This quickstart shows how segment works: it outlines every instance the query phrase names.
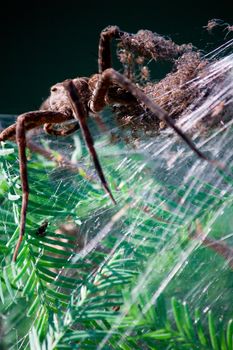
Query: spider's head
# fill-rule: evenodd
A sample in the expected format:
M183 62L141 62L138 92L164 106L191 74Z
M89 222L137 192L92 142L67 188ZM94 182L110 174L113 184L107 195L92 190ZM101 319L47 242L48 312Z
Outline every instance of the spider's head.
M69 100L67 95L65 85L64 87L64 82L63 82L55 84L51 87L50 92L50 96L48 100L49 105L49 109L53 110L54 111L58 111L67 115L71 115L72 113ZM84 106L87 106L90 97L90 93L88 83L88 78L74 78L73 82L77 89L78 94L82 100L84 104Z
M71 114L71 110L69 101L63 83L58 83L54 85L53 85L50 90L49 103L49 109L53 111L58 111L65 114L69 115Z

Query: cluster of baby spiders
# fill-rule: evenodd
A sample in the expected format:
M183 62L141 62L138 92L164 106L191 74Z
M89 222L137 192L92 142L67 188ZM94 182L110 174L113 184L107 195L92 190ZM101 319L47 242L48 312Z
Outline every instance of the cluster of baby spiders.
M203 68L203 61L198 52L193 51L192 45L177 45L170 40L148 30L141 30L134 35L120 30L117 26L109 26L100 33L98 61L99 72L88 78L84 77L66 80L51 87L51 94L38 111L28 112L18 116L16 123L2 131L0 135L0 141L11 139L16 140L19 152L20 173L22 188L22 202L19 238L14 251L13 259L15 262L24 235L29 193L29 186L27 172L27 163L26 150L27 144L26 131L42 126L49 135L66 136L81 128L84 139L103 187L110 197L113 203L116 203L106 180L94 146L94 141L87 125L88 115L97 113L103 110L106 105L114 105L116 114L127 117L133 125L135 119L144 115L145 124L142 119L142 126L159 128L161 122L172 128L179 137L202 159L217 164L214 160L210 160L198 149L187 135L176 125L174 121L193 99L192 92L187 93L187 89L180 88L185 82L193 78ZM140 87L127 77L127 73L122 74L111 67L111 39L117 39L121 49L143 59L166 60L173 60L176 65L175 71L169 74L160 82L156 84L150 83ZM175 102L176 108L172 109L171 101ZM71 120L76 122L62 127ZM149 122L146 116L149 115Z

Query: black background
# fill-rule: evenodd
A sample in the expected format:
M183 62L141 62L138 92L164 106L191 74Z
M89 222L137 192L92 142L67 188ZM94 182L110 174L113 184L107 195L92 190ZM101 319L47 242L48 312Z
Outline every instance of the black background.
M97 71L97 55L99 32L109 24L117 24L123 31L135 32L141 28L148 29L170 36L177 42L192 42L197 46L206 49L206 43L214 42L213 35L208 36L203 27L211 18L220 18L229 23L233 24L233 0L222 0L215 3L211 1L146 1L103 1L97 2L83 1L42 1L34 0L27 5L20 1L15 4L11 2L5 7L1 9L0 18L0 41L1 45L0 72L1 81L0 88L0 113L20 113L38 108L42 101L47 95L51 85L66 78L91 75Z

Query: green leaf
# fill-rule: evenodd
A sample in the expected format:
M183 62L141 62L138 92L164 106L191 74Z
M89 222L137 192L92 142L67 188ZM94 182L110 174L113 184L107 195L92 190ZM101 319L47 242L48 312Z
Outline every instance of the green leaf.
M208 322L210 337L211 342L213 349L214 350L219 350L218 339L217 340L216 330L213 317L212 311L209 311L208 314Z

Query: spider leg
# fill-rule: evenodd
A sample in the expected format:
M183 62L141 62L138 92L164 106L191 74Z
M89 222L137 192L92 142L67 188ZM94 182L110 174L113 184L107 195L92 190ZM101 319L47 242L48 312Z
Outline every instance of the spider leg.
M124 89L128 91L137 99L139 103L143 103L154 115L164 122L176 132L183 140L198 157L207 161L222 169L223 165L218 162L214 160L209 159L206 155L199 150L188 136L176 125L174 121L167 113L167 112L160 107L139 88L123 75L111 68L105 70L100 77L99 81L95 90L93 93L93 98L89 108L94 112L97 112L103 109L106 104L105 97L108 91L109 86L113 84L113 83L118 85Z
M80 127L87 146L90 154L93 160L93 162L99 177L104 188L110 197L113 203L116 204L116 202L113 196L106 180L99 160L94 146L94 142L91 134L86 122L87 116L87 112L86 112L82 102L79 98L76 90L77 90L72 80L64 82L64 86L66 90L68 98L69 98L75 118L79 121Z
M111 67L111 47L110 47L112 38L116 38L114 39L120 38L120 34L122 33L118 27L116 26L110 26L101 31L99 43L98 61L99 73L101 73L105 70Z
M55 136L67 136L73 133L79 129L80 129L80 127L79 122L75 121L75 122L68 126L66 130L63 129L59 130L55 129L53 124L49 123L44 124L44 130L47 134Z
M109 132L109 129L108 128L99 114L93 114L92 116L96 123L100 131L104 133L105 132Z
M17 121L16 128L16 139L18 146L19 158L20 170L20 174L22 189L22 203L20 221L20 231L18 240L15 249L13 256L13 261L17 261L16 260L18 253L19 248L23 239L24 234L25 230L26 215L28 203L29 191L28 178L27 174L27 170L26 145L26 136L24 124L25 124L25 116L20 116Z
M80 173L82 170L82 176L86 178L89 182L90 181L94 182L94 178L89 174L85 171L84 173L82 164L79 166L75 164L74 164L67 158L62 154L56 152L56 156L51 149L46 149L38 144L34 143L27 137L27 148L32 152L37 153L41 155L45 158L49 160L56 162L57 166L60 167L68 169L74 173Z
M26 122L24 126L26 131L30 130L45 124L48 123L62 123L67 121L73 119L73 117L65 115L65 114L59 112L49 111L33 111L24 114L21 116L26 116ZM0 141L4 141L8 140L15 139L17 122L4 129L0 134Z
M20 228L19 237L15 249L13 256L13 261L16 261L17 255L24 236L25 230L26 216L28 204L29 188L27 170L26 145L26 131L46 123L59 123L67 121L68 117L64 114L50 111L37 111L25 113L19 116L16 123L3 131L0 135L0 141L4 141L15 136L18 147L19 157L20 171L20 175L22 187L22 203L20 221Z

